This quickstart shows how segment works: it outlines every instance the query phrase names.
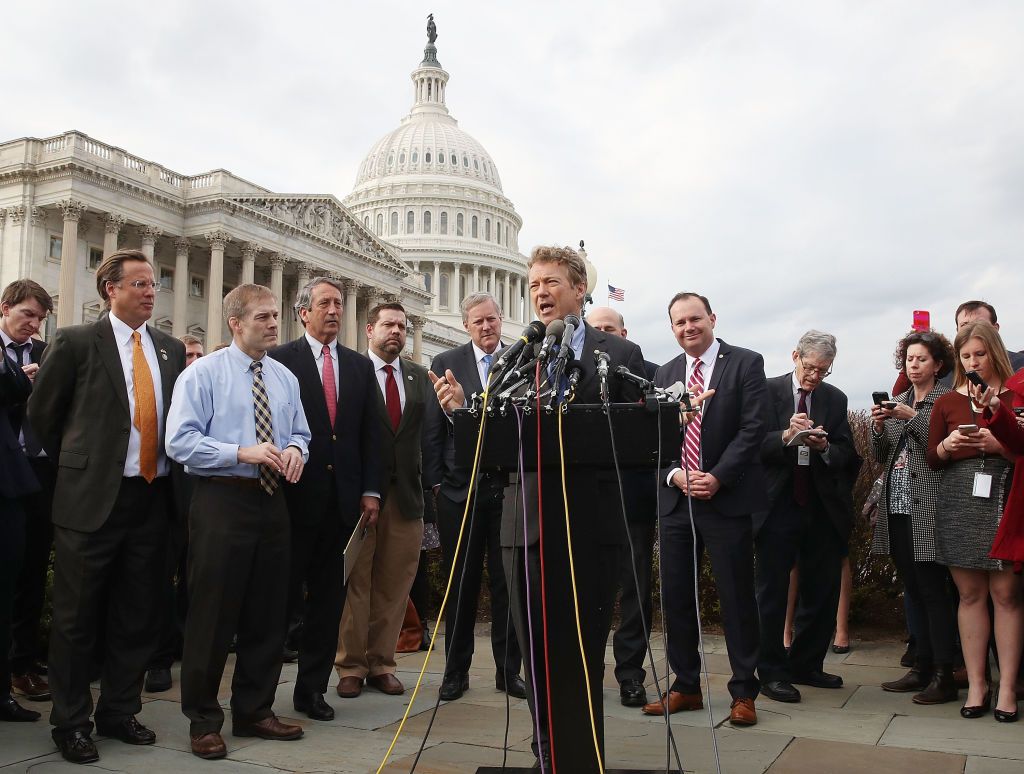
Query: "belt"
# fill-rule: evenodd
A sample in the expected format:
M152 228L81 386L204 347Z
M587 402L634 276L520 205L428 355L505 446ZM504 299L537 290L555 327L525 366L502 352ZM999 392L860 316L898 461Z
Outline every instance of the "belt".
M260 483L258 478L231 476L210 476L203 479L212 483L217 483L239 487L253 489L261 489Z

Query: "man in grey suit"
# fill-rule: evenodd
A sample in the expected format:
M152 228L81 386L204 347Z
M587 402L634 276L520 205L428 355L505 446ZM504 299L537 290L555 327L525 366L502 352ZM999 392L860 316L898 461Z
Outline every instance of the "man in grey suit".
M46 350L29 404L29 417L45 451L58 465L53 507L55 562L49 672L53 700L52 735L64 758L75 763L95 762L99 756L91 739L93 702L89 683L90 665L99 626L105 627L101 691L95 714L97 731L130 744L153 744L156 735L136 721L145 670L156 642L167 538L172 510L169 462L163 450L164 431L174 383L184 366L184 347L179 341L145 324L152 316L157 289L152 264L141 251L125 250L110 254L96 270L97 291L110 312L95 323L60 328Z

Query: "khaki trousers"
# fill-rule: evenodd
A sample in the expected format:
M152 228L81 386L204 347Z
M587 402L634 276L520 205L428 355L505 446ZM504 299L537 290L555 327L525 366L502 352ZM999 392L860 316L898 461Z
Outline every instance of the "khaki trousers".
M395 673L395 650L406 610L408 597L417 569L423 533L423 519L406 519L392 503L386 500L380 512L377 523L368 529L366 538L349 579L346 601L339 629L338 647L335 662L339 677L365 677Z

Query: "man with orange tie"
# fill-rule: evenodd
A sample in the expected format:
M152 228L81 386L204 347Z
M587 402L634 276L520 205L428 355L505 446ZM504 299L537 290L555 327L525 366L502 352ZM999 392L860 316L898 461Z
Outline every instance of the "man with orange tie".
M185 365L183 344L145 323L152 317L157 288L152 265L141 251L125 250L109 255L96 270L97 291L110 312L95 323L60 328L45 351L29 405L29 417L45 452L58 466L53 506L55 559L49 677L53 700L52 735L65 760L76 763L94 762L99 757L91 737L93 701L89 683L93 653L99 627L105 627L101 689L95 712L96 731L132 745L154 744L155 734L137 721L144 673L156 642L166 546L172 510L169 463L162 446L173 384Z

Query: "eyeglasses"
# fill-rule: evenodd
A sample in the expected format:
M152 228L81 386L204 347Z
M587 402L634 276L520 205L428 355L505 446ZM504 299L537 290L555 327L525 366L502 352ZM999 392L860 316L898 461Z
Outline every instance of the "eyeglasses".
M803 371L808 375L815 375L819 376L823 379L829 376L832 372L832 365L822 368L823 367L809 366L801 357L800 361Z
M136 290L152 289L157 291L161 286L160 282L152 281L137 280L126 283Z

